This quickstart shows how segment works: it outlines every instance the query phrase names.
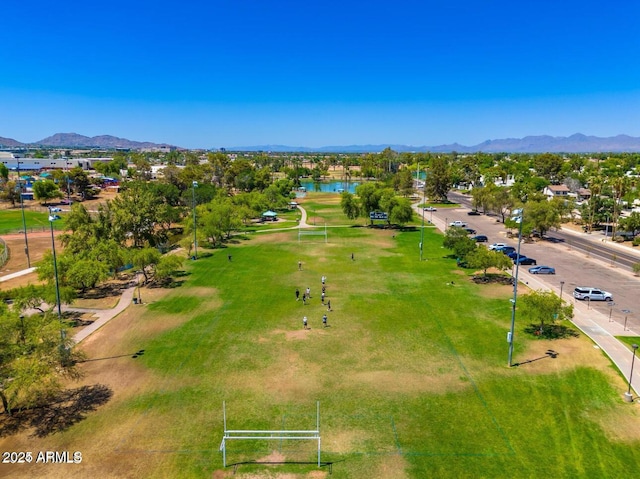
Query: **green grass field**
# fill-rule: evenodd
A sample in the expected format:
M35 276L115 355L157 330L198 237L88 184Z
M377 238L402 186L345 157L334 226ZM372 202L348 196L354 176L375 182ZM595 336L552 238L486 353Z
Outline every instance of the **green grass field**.
M23 230L22 210L18 209L8 209L0 210L0 234L16 233ZM25 219L27 231L49 229L48 213L32 211L25 209ZM60 215L62 219L54 222L54 230L63 229L64 216Z
M442 238L434 229L425 229L425 261L419 262L420 231L395 231L350 227L329 229L329 244L318 239L298 242L296 231L257 235L191 263L180 285L135 311L126 328L118 317L100 331L102 341L119 338L100 354L116 357L143 348L146 354L135 360L137 382L116 392L113 399L68 430L48 440L66 449L91 442L96 455L104 454L100 468L103 474L113 458L112 473L152 478L232 477L233 466L221 473L222 403L226 400L229 429L313 429L316 401L320 401L323 468L315 476L315 443L284 441L239 441L228 445L227 462L240 465L234 477L329 477L341 478L508 477L622 477L640 463L640 419L637 407L621 402L622 381L585 338L548 342L527 338L521 331L527 324L517 323L515 360L532 362L508 369L506 335L510 319L509 287L474 284L441 246ZM320 321L327 308L320 304L321 275L327 276L327 296L332 306L326 329ZM310 305L295 300L295 288L312 288ZM249 461L296 462L285 464L244 464ZM555 360L543 354L549 347L560 353ZM311 330L302 329L302 316L308 316Z

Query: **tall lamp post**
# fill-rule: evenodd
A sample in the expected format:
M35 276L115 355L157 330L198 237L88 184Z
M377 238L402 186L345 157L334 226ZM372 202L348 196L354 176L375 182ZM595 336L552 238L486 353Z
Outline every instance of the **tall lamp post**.
M23 192L22 183L20 176L20 162L21 161L17 160L17 164L18 184L20 200L22 219L23 225L23 229L25 241L25 252L27 259L27 263L29 269L30 267L30 259L27 234L26 223L24 208Z
M518 245L517 247L515 272L512 304L512 308L510 332L508 334L508 341L509 345L508 354L508 366L512 368L512 361L514 342L515 317L516 311L517 293L520 258L520 251L522 234L523 216L523 209L517 209L512 212L516 215L512 217L519 225Z
M421 230L420 249L420 261L424 260L423 259L423 253L424 231L424 227L425 215L424 211L426 184L426 180L424 185L423 183L423 198L422 205L423 203L422 212L422 226Z
M627 329L627 324L628 316L631 312L631 310L627 309L622 309L624 310L620 310L625 314L624 325L623 330L626 331Z
M62 324L61 304L57 263L54 234L53 222L60 218L58 216L53 214L50 208L49 213L49 217L52 245L52 251L54 267L55 287L56 293L57 313L60 325L60 345L61 361L63 365L66 365L67 359L67 350L65 344L65 333Z
M198 186L198 182L193 180L192 185L192 189L193 209L193 213L194 235L194 255L193 259L196 260L197 258L197 232L196 209L196 205L195 190Z
M638 350L638 345L636 344L632 344L632 347L633 353L629 379L628 384L628 389L626 393L625 394L625 401L628 402L633 402L633 397L631 393L631 386L634 364L636 353L637 348Z

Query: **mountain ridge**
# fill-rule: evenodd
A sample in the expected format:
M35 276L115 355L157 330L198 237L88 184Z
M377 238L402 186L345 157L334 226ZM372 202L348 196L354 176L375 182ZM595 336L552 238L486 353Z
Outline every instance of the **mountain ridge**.
M314 148L299 146L295 147L284 145L263 145L226 147L226 151L253 151L319 153L377 153L388 147L398 152L467 153L483 152L488 153L569 153L640 152L640 138L622 134L610 137L600 137L576 133L570 136L533 135L520 138L489 139L470 147L456 143L431 146L419 146L392 144L377 144L330 146ZM175 146L164 143L134 141L109 135L102 135L90 137L74 133L57 133L38 141L31 143L23 143L11 138L0 137L0 147L8 148L35 147L127 149L158 148L162 147L175 148Z

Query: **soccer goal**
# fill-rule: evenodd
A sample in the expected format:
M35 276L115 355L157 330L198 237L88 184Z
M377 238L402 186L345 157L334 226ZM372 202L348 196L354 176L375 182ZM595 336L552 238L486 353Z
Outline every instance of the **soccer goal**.
M326 223L324 229L298 228L298 238L299 244L303 237L314 236L324 236L324 242L328 244L328 237L327 228Z
M320 405L317 401L316 408L316 422L315 429L303 430L289 430L285 429L277 430L241 430L227 429L227 425L226 402L223 402L223 416L224 432L221 444L219 449L223 455L223 467L227 468L226 456L227 441L240 440L302 440L317 441L317 461L318 467L321 467L321 447L320 424Z

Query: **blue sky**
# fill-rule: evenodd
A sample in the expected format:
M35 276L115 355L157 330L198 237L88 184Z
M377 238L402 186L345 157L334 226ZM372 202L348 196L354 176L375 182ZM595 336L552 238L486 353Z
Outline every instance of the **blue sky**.
M331 145L378 144L436 145L457 142L468 146L490 139L546 134L563 137L578 132L595 136L640 135L640 35L637 30L640 2L609 2L589 0L518 2L497 0L473 1L322 1L188 0L181 2L117 0L95 4L70 0L7 0L2 7L3 26L0 30L0 136L31 143L58 132L73 132L89 136L108 134L140 141L164 142L188 148L208 148L276 144L315 147Z

